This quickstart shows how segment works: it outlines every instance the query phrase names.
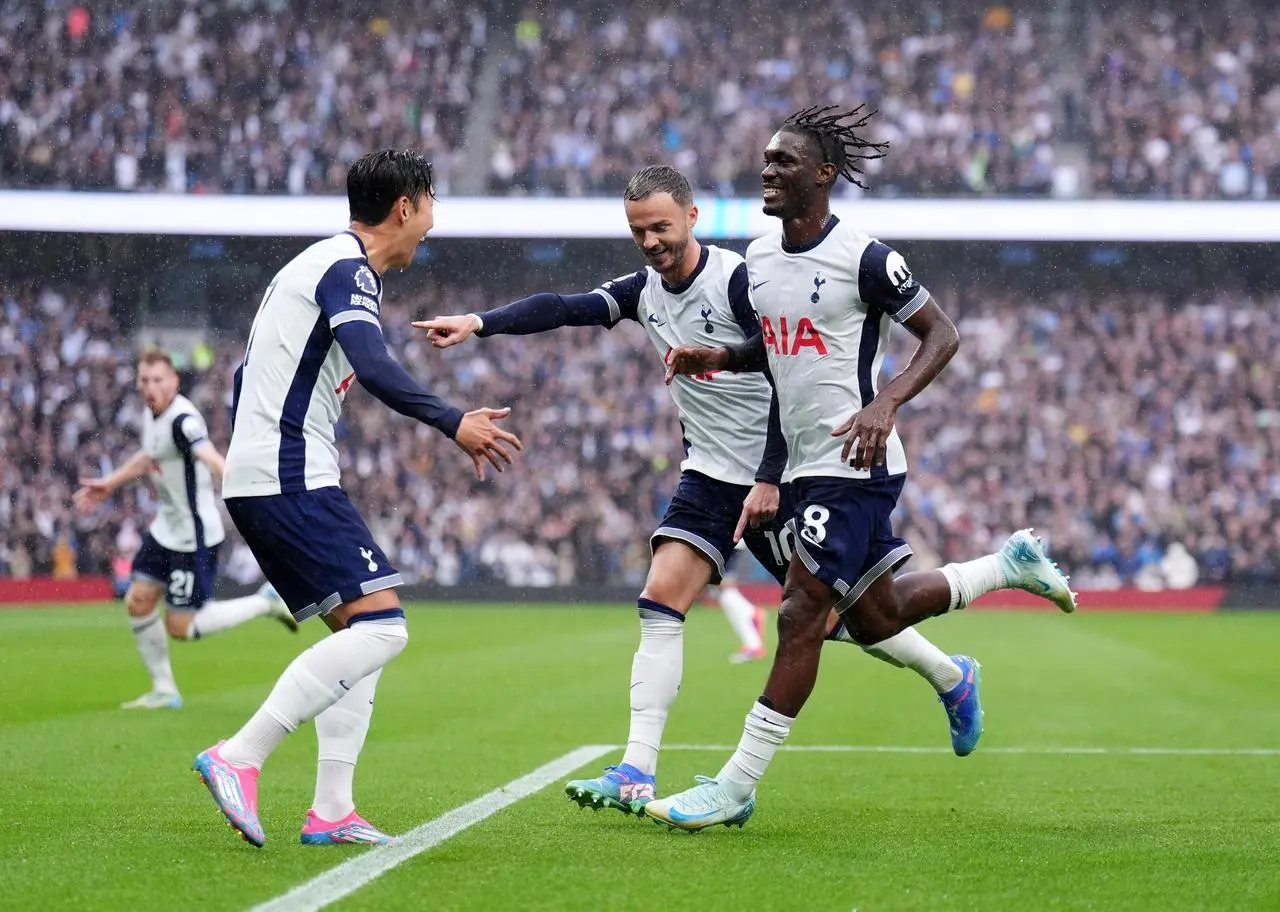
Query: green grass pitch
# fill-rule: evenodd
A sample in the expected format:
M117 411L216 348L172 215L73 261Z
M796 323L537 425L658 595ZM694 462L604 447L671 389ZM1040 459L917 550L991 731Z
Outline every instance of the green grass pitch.
M691 837L613 812L581 811L553 784L396 867L333 907L352 910L951 910L1280 909L1280 756L1275 753L1063 754L1002 752L1008 748L1085 747L1280 751L1280 615L1098 615L974 614L932 621L923 629L944 649L973 653L984 663L987 734L977 753L780 753L760 793L758 814L742 831L719 828ZM182 711L121 712L115 706L146 688L120 606L0 610L0 762L0 908L245 910L370 849L301 847L296 837L311 796L315 741L310 729L295 734L270 758L260 784L267 848L258 851L233 837L189 767L194 754L246 720L292 655L323 630L313 621L295 638L265 620L197 644L172 644L173 663L187 703ZM635 611L618 608L449 608L410 609L410 646L382 677L373 727L357 777L357 806L375 823L399 833L468 802L582 745L622 741L627 729L626 683L636 639ZM926 684L844 645L827 644L820 684L792 735L792 745L947 746L945 718ZM730 666L733 639L721 617L699 608L688 623L684 685L666 732L669 744L734 744L767 666ZM725 751L679 750L663 755L658 790L668 793L720 768Z

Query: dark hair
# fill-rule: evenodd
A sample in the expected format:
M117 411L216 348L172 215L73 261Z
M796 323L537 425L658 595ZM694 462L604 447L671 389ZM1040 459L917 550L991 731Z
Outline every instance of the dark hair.
M837 106L815 106L793 113L783 123L782 130L809 137L818 145L824 161L835 165L839 176L866 190L858 175L863 173L859 162L882 158L889 147L889 142L874 142L860 136L856 133L867 124L876 111L863 112L865 105L860 105L851 110L841 111ZM851 118L853 122L841 123Z
M347 193L351 220L370 225L380 224L388 217L395 202L402 197L407 197L417 205L424 193L434 198L432 166L422 154L413 151L384 149L366 154L352 163L347 172Z
M158 349L148 349L139 357L139 367L146 366L152 366L158 364L164 364L176 373L176 368L170 356L166 353Z
M624 192L623 198L627 201L641 201L659 193L669 193L674 201L683 208L692 205L693 197L691 187L686 177L674 167L663 165L655 165L643 168L632 177Z

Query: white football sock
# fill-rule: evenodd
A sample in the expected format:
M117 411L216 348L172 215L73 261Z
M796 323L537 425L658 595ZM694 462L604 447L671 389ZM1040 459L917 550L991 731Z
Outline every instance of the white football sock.
M744 649L757 650L762 648L763 644L754 622L757 607L734 586L719 586L718 600L723 612L740 641Z
M194 640L232 628L253 619L266 615L270 610L271 604L265 596L255 594L242 598L209 602L198 612L187 629L187 639Z
M315 722L318 744L318 763L316 784L312 808L319 817L328 822L339 822L354 811L353 780L356 764L369 729L376 687L381 673L379 668L354 685L344 697L317 716Z
M782 744L795 720L756 702L746 718L743 735L735 752L715 778L738 800L745 801L755 788L756 784L763 776L778 746Z
M630 694L631 717L627 745L622 762L630 765L649 775L656 774L657 758L668 712L678 693L682 677L684 619L664 606L642 598L639 602L641 634L640 645L633 659Z
M396 618L391 620L358 622L325 638L301 654L287 667L263 705L245 725L221 747L220 753L228 762L260 769L269 754L287 735L337 702L363 679L395 658L405 647L408 637L404 619Z
M947 564L939 570L947 579L951 592L951 599L948 611L966 607L983 594L1007 587L1008 583L1004 572L1000 565L997 555L991 554L968 562Z
M914 628L909 627L894 636L875 644L862 647L867 653L891 664L911 669L927 680L940 694L950 690L962 681L963 673L957 664Z
M158 606L148 615L141 617L130 617L130 626L143 662L152 679L152 690L156 692L176 694L177 690L169 659L167 632Z

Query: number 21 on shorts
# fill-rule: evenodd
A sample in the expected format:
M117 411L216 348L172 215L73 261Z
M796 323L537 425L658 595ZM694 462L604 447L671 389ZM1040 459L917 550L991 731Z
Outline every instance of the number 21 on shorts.
M173 570L170 575L168 590L170 604L177 606L185 604L190 600L194 590L195 573L185 570Z

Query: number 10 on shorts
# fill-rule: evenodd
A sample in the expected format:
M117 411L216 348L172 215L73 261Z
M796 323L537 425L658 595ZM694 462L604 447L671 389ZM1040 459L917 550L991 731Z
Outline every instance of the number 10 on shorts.
M803 515L804 522L800 535L815 545L821 545L827 536L826 524L830 518L830 511L825 507L815 504L807 507ZM793 532L785 525L778 533L771 530L764 531L764 535L770 546L774 560L779 564L786 564L790 562L793 554Z

